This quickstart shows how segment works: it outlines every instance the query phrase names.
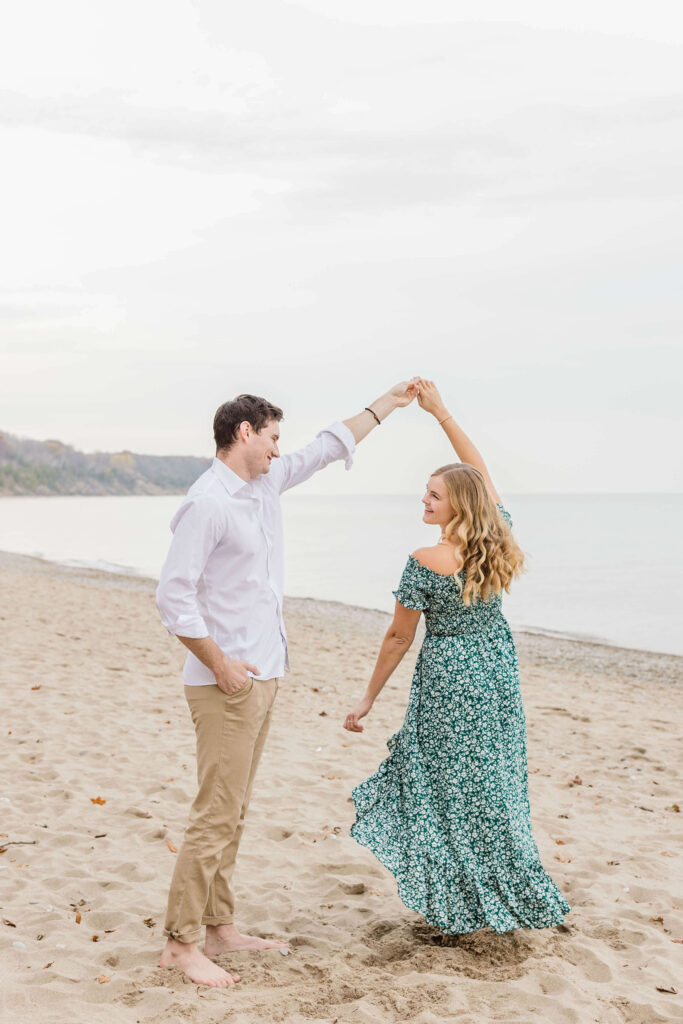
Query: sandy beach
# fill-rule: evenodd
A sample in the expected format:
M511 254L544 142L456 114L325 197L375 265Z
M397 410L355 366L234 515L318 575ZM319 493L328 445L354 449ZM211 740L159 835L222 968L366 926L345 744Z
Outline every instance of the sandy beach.
M151 580L72 569L16 555L0 555L0 614L3 621L0 816L1 998L2 1018L12 1024L114 1024L304 1022L511 1024L656 1024L683 1019L683 877L681 847L681 686L683 659L529 634L517 635L528 724L532 818L542 860L573 907L565 925L551 930L456 937L447 942L398 901L393 878L347 834L353 820L350 790L384 759L386 738L401 724L418 641L380 698L361 737L341 729L342 716L364 687L389 618L385 614L333 603L291 598L286 609L293 664L279 695L238 865L238 926L291 941L292 953L234 954L229 963L244 979L231 990L201 990L158 965L167 888L194 790L194 739L180 676L184 650L159 625Z

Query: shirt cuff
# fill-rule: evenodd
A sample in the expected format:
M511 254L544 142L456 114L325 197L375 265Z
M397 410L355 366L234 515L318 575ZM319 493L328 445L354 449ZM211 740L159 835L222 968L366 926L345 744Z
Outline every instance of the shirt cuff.
M170 625L166 625L167 632L172 636L181 636L190 639L200 639L209 637L209 631L204 621L200 616L191 618L181 619Z
M336 421L318 434L317 437L325 433L329 433L336 437L341 443L345 451L344 462L346 471L352 467L356 443L353 433L345 424L340 421Z

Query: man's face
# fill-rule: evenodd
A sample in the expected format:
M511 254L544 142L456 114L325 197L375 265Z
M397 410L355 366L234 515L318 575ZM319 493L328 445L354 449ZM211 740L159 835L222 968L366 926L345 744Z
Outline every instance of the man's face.
M248 456L248 468L251 476L254 477L265 474L269 471L272 459L280 457L278 443L280 435L279 424L277 420L271 420L258 432L250 431L247 450Z

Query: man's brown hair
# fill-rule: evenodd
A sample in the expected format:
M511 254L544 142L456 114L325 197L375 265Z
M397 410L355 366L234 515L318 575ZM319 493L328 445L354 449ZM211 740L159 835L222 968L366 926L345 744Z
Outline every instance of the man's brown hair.
M237 440L240 424L245 421L249 422L253 429L258 433L270 421L283 419L283 410L261 397L248 394L241 394L234 399L221 405L216 412L213 425L215 439L217 451L230 449Z

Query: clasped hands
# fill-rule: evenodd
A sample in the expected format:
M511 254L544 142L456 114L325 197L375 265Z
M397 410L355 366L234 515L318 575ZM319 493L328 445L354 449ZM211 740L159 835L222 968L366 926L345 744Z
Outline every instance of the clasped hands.
M393 397L397 407L404 407L408 405L416 398L422 409L438 418L447 413L446 407L436 386L433 381L416 375L408 381L401 382L390 389L390 393Z

